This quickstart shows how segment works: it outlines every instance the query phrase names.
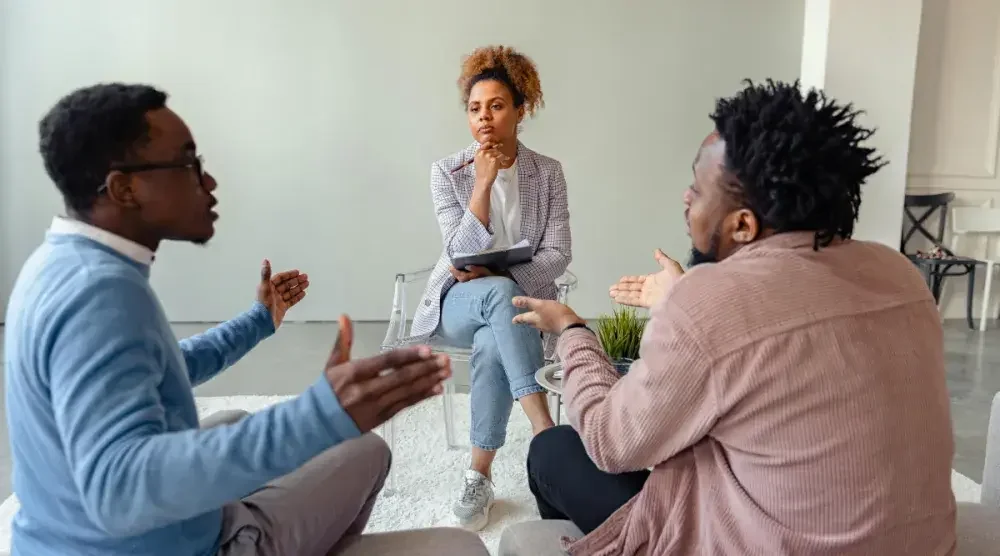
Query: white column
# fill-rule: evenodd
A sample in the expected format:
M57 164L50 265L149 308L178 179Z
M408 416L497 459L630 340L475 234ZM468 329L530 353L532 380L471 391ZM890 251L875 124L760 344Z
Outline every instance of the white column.
M902 208L905 192L916 64L923 0L806 0L801 75L803 86L821 88L831 97L841 102L850 102L866 113L859 118L864 126L878 128L870 143L890 163L869 179L863 190L861 211L854 238L877 241L898 249L903 216Z

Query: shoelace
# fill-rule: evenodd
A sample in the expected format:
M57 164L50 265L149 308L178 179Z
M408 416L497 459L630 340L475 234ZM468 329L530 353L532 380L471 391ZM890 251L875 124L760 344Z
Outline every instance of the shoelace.
M465 478L465 487L462 495L461 502L464 504L469 504L478 500L485 494L485 480L480 478Z

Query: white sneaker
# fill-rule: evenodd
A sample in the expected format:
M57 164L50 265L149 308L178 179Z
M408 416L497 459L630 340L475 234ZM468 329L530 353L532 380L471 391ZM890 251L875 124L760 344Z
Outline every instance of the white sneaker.
M489 512L494 502L494 496L492 484L488 478L475 470L470 469L465 472L463 488L459 499L452 508L462 528L472 531L479 531L487 525L489 520Z

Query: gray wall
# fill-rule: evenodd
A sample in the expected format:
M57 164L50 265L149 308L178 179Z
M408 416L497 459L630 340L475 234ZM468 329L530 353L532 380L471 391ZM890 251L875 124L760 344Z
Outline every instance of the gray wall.
M688 247L680 201L695 150L712 125L707 117L715 97L736 91L743 77L793 79L799 74L803 23L803 0L602 1L512 0L493 5L456 0L272 1L9 0L0 3L0 12L9 25L1 40L8 51L0 84L0 191L3 207L0 290L4 303L15 274L61 206L45 176L37 152L36 121L57 98L75 87L103 80L143 81L168 89L172 107L187 120L220 186L218 234L210 246L165 245L159 253L152 279L173 321L214 321L227 318L249 305L261 259L268 256L278 268L298 267L312 275L312 296L290 318L327 321L344 312L361 321L387 318L393 273L432 264L441 248L428 188L429 164L471 142L455 85L461 56L479 45L507 43L532 56L540 68L548 108L524 125L524 143L563 162L568 181L575 256L572 268L582 280L572 302L586 317L610 310L606 287L621 274L651 271L653 247L684 258Z

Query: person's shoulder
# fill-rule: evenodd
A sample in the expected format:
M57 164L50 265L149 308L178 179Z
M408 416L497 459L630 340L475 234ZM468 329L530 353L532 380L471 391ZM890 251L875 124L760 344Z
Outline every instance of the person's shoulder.
M476 149L476 145L473 144L451 154L434 162L432 166L433 169L442 171L446 174L449 174L463 164L467 162L475 156Z
M555 158L546 155L533 150L521 144L519 147L522 153L518 157L530 158L532 163L545 174L550 174L554 172L562 172L562 165L560 161Z
M62 310L74 311L81 305L89 304L100 298L111 298L126 306L147 303L154 297L147 278L138 265L104 249L71 239L64 242L56 241L48 243L33 254L30 268L27 264L22 278L29 290L28 299L36 299L30 290L35 289L37 294L47 291L52 295L37 295L38 300L49 301L43 308L53 311Z

